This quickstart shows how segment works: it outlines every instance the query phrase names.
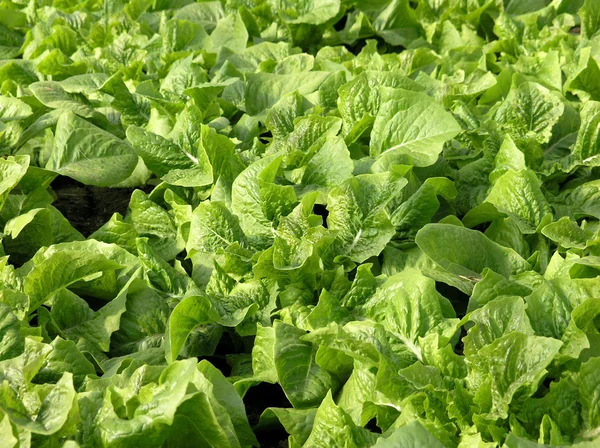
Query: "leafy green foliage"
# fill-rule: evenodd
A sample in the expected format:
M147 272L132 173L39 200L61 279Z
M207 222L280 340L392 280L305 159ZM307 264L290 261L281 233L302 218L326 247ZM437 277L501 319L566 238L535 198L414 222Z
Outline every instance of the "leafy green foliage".
M291 447L443 447L450 448L597 447L600 442L600 7L598 0L233 0L31 1L0 2L0 444L2 448L216 447ZM124 196L101 211L99 197ZM74 184L82 197L68 196Z

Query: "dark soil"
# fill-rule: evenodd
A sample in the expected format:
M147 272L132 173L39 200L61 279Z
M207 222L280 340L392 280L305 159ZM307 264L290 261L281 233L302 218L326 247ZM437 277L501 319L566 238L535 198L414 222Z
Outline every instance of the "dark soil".
M244 398L246 410L250 424L254 426L258 423L260 416L265 409L269 407L292 407L281 388L278 384L261 383L249 389ZM288 448L288 433L281 427L267 430L256 431L256 435L261 447L262 448Z
M451 304L456 312L458 318L461 318L465 316L468 305L469 300L469 296L464 293L458 289L445 283L441 282L436 282L436 289L441 295L450 300Z
M88 186L66 177L60 176L54 180L51 186L57 197L53 204L77 230L87 237L107 222L115 212L126 214L131 194L136 189L128 188L105 188Z

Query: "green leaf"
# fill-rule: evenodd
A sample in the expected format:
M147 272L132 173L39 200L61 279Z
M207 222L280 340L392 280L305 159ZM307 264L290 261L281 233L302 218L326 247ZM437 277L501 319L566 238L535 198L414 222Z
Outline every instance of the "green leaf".
M344 122L344 134L351 140L361 135L364 130L373 122L378 114L381 102L381 91L379 87L399 88L411 91L420 92L424 90L422 86L398 73L388 72L365 71L361 73L352 80L339 88L338 92L339 96L338 107L341 116Z
M23 289L30 299L29 312L34 311L54 294L78 282L94 279L121 268L121 264L107 258L104 254L80 251L65 251L55 250L50 253L46 252L41 260L35 263L24 282Z
M336 16L340 8L340 0L302 0L299 2L292 2L289 0L279 0L277 3L277 9L280 15L285 22L296 24L309 24L318 25L326 22L330 19Z
M274 355L275 345L275 331L273 327L265 327L259 324L257 326L255 342L252 351L252 368L255 378L274 384L278 381L277 371L275 365Z
M500 338L513 332L517 332L530 335L534 333L525 310L525 302L519 297L509 297L498 298L489 302L484 306L470 313L466 319L475 325L469 329L468 334L463 340L464 344L464 351L466 356L476 355L479 350Z
M580 114L582 118L582 123L578 133L576 142L574 147L572 153L576 158L579 163L590 166L596 166L599 164L600 150L600 137L597 130L600 123L600 103L593 101L588 101L583 106Z
M132 125L127 128L127 136L137 154L141 157L148 168L157 175L170 184L191 187L207 186L213 182L213 170L206 154L202 152L190 153L176 144L158 135L154 134Z
M597 3L592 0L585 0L579 12L582 22L582 28L581 33L585 38L590 39L597 33L600 28L600 9Z
M184 249L184 244L177 232L176 226L168 212L154 202L141 190L135 190L132 195L130 200L129 207L130 212L126 218L126 223L131 223L139 236L148 239L148 243L157 254L162 258L168 261L176 257L179 252Z
M176 10L174 16L175 19L181 19L196 22L202 25L207 32L211 32L215 27L216 23L225 15L224 12L223 5L218 2L204 2L202 3L193 3L184 5Z
M585 249L589 235L575 222L568 217L564 216L555 222L547 225L541 230L542 234L563 247L568 249L572 248Z
M399 446L410 448L417 448L423 446L435 448L440 448L444 446L439 440L430 433L417 421L414 421L394 430L390 436L386 438L382 438L373 446L379 448L385 448Z
M595 430L599 425L599 408L600 404L599 391L600 379L598 372L599 358L592 358L581 366L579 396L582 408L582 415L584 427L588 430Z
M371 137L370 155L377 158L377 166L383 169L393 164L411 164L417 166L428 166L434 164L442 151L444 143L457 135L462 130L451 114L430 97L423 93L406 90L381 87L381 105L373 126Z
M392 0L381 12L377 17L373 24L376 31L384 40L392 45L397 45L408 46L412 41L417 40L419 36L422 32L422 28L417 20L416 13L411 7L408 0Z
M309 161L306 166L301 183L309 188L313 186L324 187L334 187L340 184L345 180L351 177L354 169L355 168L344 140L339 137L329 137L315 155Z
M192 62L193 59L190 55L189 57L180 59L174 62L171 66L167 75L162 79L161 86L161 90L171 92L181 96L187 89L203 83L207 81L207 74L199 65Z
M191 296L183 300L174 308L169 317L169 321L166 345L166 357L169 362L176 360L186 340L193 329L199 325L209 323L212 321L210 313L211 309L210 301L206 297L196 296Z
M32 109L28 104L17 98L7 97L0 97L0 122L6 122L14 120L20 120L29 117L33 113Z
M13 430L8 415L5 415L0 423L0 435L5 442L8 448L13 448L18 445L19 441L13 433Z
M186 20L182 20L172 19L164 24L164 28L161 33L164 37L163 48L164 53L191 51L200 50L204 48L211 49L213 45L212 40L206 32L201 24Z
M354 424L348 415L334 403L330 393L329 392L317 410L312 430L304 446L324 447L350 443L358 448L372 446L378 436Z
M87 375L95 375L96 371L94 366L78 349L74 341L64 340L57 337L52 343L53 350L47 357L43 366L34 378L36 382L52 383L60 381L64 372L71 372L73 375L74 388L78 389L83 383Z
M212 385L212 391L219 404L224 407L230 417L238 437L242 446L259 446L256 438L248 422L242 398L239 396L234 387L220 371L206 360L202 360L198 365L198 369Z
M198 287L188 275L176 269L163 259L159 257L153 249L149 245L147 239L141 238L136 238L136 245L140 264L143 268L146 276L152 286L175 297L182 297L189 293L193 294L200 291Z
M287 94L297 90L300 94L305 95L315 92L330 75L330 73L314 71L312 72L289 74L255 73L248 74L246 77L246 93L245 102L246 112L250 115L255 116L259 116L276 103L282 97Z
M0 306L0 329L2 329L0 340L0 359L3 360L16 357L22 353L25 345L25 337L29 335L38 335L42 333L31 327L26 323L18 319L16 314L7 304L3 303ZM4 289L4 296L5 296L8 290ZM22 306L26 307L27 303ZM5 299L3 296L3 302Z
M306 332L277 320L274 324L274 362L279 382L292 406L298 409L304 409L312 407L320 403L334 385L332 377L315 363L316 346L309 342L305 342L301 338Z
M465 358L470 371L467 379L469 386L476 394L476 400L488 418L507 418L509 406L517 391L523 396L530 396L535 392L546 373L546 369L563 344L559 341L551 338L526 335L522 333L512 332L496 340L491 344L484 347L474 354Z
M485 269L482 274L482 279L475 285L469 302L468 311L472 311L498 298L509 296L513 296L524 297L529 295L532 291L530 288L508 279L501 275L489 269Z
M525 157L523 153L515 144L512 138L507 133L495 157L495 167L490 176L491 183L495 183L498 178L508 171L512 170L518 172L526 169L527 167Z
M138 158L129 145L113 135L93 125L72 113L68 112L61 115L58 121L55 139L55 146L46 168L72 178L85 184L105 187L119 183L131 175L138 162Z
M0 159L0 209L3 207L11 190L16 187L20 180L26 173L30 161L28 156L17 156L15 157L11 156L5 159Z
M136 244L136 239L139 235L133 225L123 221L123 217L119 213L115 213L111 217L105 224L93 233L88 238L109 244L115 244L134 254L137 253Z
M346 257L355 262L362 262L370 257L379 255L393 236L395 231L385 207L389 201L393 199L408 181L389 173L359 175L347 180L340 186L332 189L328 196L327 206L330 213L327 219L328 228L335 233L335 239L328 251L328 258L332 258L336 255Z
M184 398L191 379L196 371L197 360L193 359L175 362L163 370L156 382L151 382L141 387L139 392L142 397L146 393L151 393L150 397L142 401L137 393L131 394L137 405L131 409L129 416L117 413L120 409L115 409L115 404L124 398L121 394L128 392L125 384L125 390L112 386L108 390L93 421L95 442L101 446L109 446L118 442L131 446L142 443L161 445L168 437L168 427L172 424L179 406Z
M556 211L557 217L568 216L577 219L584 217L591 217L600 218L600 209L596 205L597 203L596 198L600 196L600 181L590 181L569 189L564 190L556 199L553 205Z
M269 168L270 163L279 163L278 155L274 154L263 158L252 164L241 173L233 182L232 191L231 207L234 214L238 216L241 228L248 237L252 237L259 242L268 241L272 238L271 224L266 214L262 204L263 200L261 194L259 177L262 172Z
M302 116L308 107L307 101L297 90L282 96L268 111L265 121L266 127L271 131L274 137L279 138L283 138L294 129L294 120L300 116Z
M180 404L175 415L173 423L168 430L164 430L164 434L170 434L166 444L176 446L195 446L195 444L202 444L206 446L215 446L232 447L239 446L239 442L233 432L231 421L227 417L224 409L215 405L213 397L204 392L196 392ZM148 443L145 438L143 443Z
M429 332L435 332L449 340L457 329L452 324L452 320L446 320L443 315L442 304L445 299L435 290L435 281L424 276L414 269L408 269L400 273L390 277L362 307L365 316L381 323L385 329L394 335L414 353L417 357L421 358L420 338L426 337Z
M8 221L5 226L4 231L9 237L3 241L5 251L11 256L11 260L16 263L23 263L32 257L41 247L64 242L83 240L84 236L71 226L68 220L53 206L48 205L44 208L35 208Z
M197 252L209 254L214 254L220 249L225 249L235 242L239 243L242 247L246 246L246 238L240 226L238 218L232 214L223 202L214 201L205 201L198 206L193 212L191 222L190 231L187 243L187 252L192 256Z
M548 393L542 397L533 397L528 399L524 402L523 407L519 412L520 419L528 429L531 428L536 430L542 420L544 415L550 416L553 420L557 422L561 430L565 434L572 434L578 432L581 426L581 417L578 385L572 375L567 375L556 382L552 382Z
M534 233L538 227L548 219L547 215L551 213L550 207L540 188L540 182L534 172L530 170L516 171L509 170L496 180L484 203L493 205L499 211L515 219L522 233ZM468 214L473 223L478 221L476 217L479 212L480 208L474 208Z
M428 224L417 233L416 243L427 256L451 273L458 276L479 278L484 269L488 268L506 277L529 270L529 264L514 251L499 245L493 242L480 232L448 224Z
M542 144L548 142L552 135L552 128L558 121L564 110L564 105L560 98L538 83L526 82L512 89L506 99L494 114L494 119L510 133L514 138L531 138Z
M39 101L44 105L53 109L60 109L71 112L85 118L93 118L97 113L82 97L72 93L66 92L62 85L53 81L35 82L29 86L32 92Z
M111 95L113 99L110 103L112 107L121 113L121 119L124 124L132 124L140 126L149 119L149 114L144 105L138 103L125 84L120 73L118 73L107 79L101 84L94 79L89 80L85 77L97 75L101 74L82 75L78 77L71 77L61 83L62 87L68 90L73 90L73 83L76 81L91 81L93 90L98 89ZM79 90L87 87L87 83L82 83L75 87ZM72 88L69 89L67 85Z
M440 203L437 197L440 196L449 201L455 199L457 195L457 191L453 182L446 178L427 178L416 192L394 210L391 214L391 219L392 223L396 228L396 234L395 239L402 240L414 240L416 234L420 228L431 222L434 215L440 207Z
M58 432L66 422L71 408L74 404L76 393L73 386L73 378L72 374L65 372L60 379L54 386L50 388L49 392L45 397L36 413L35 417L27 410L6 381L0 387L0 408L9 418L14 424L35 434L48 435Z
M248 33L243 20L239 13L235 14L231 14L219 20L216 27L212 33L211 38L215 47L220 48L227 48L237 53L242 52L246 47L248 39Z
M277 269L287 270L292 269L297 269L303 266L311 256L317 252L320 245L320 241L325 237L327 231L323 228L321 218L313 214L313 207L317 196L308 194L301 202L290 214L285 217L281 218L279 225L275 233L275 240L273 246L273 266Z
M64 290L55 295L50 313L53 323L59 328L59 333L73 340L85 339L104 352L109 352L112 334L119 329L121 317L126 310L126 298L128 286L125 286L123 290L111 301L97 311L93 311L84 300L68 290Z

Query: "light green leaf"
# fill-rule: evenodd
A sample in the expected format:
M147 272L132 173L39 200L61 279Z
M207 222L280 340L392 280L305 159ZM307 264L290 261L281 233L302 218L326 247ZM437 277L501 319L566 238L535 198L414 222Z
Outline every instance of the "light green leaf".
M534 333L525 310L525 302L519 297L509 297L498 298L489 302L484 306L476 310L470 314L464 319L475 324L469 330L467 336L463 339L464 345L464 351L466 356L475 355L482 348L494 342L495 340L513 332L517 332L530 335Z
M512 332L496 340L491 344L484 347L475 354L466 358L469 369L467 380L472 391L476 393L476 402L481 400L482 411L490 418L507 418L509 406L517 392L525 396L531 396L536 390L547 372L546 369L563 344L555 339L536 336L531 336L516 332ZM490 399L486 398L486 394L490 394Z
M121 315L126 311L126 299L128 286L126 285L117 297L97 311L93 311L84 300L68 290L63 290L54 297L51 313L53 323L59 328L60 334L65 336L72 340L77 341L81 338L87 340L104 352L108 352L110 348L111 335L120 328Z
M210 162L205 152L196 151L192 153L167 139L132 125L127 128L127 136L137 154L141 157L148 168L168 183L188 187L198 187L208 185L213 182L213 170ZM193 146L197 143L192 141L188 144Z
M534 172L530 170L516 171L509 170L496 180L484 203L488 203L493 205L501 212L515 219L522 233L534 233L543 222L548 219L547 215L551 213L550 207L540 188L540 182ZM470 213L472 215L477 213L474 208Z
M23 428L36 434L49 435L58 432L66 422L68 417L76 395L73 385L73 377L69 372L65 372L59 381L54 386L50 388L49 392L43 400L34 418L19 399L6 381L0 386L0 407L14 424Z
M578 162L588 166L598 166L600 163L600 137L598 133L598 128L600 125L600 103L595 101L588 101L583 106L580 113L582 120L581 126L577 135L577 139L574 147L572 153L576 158Z
M26 174L30 160L28 156L17 156L15 157L12 156L0 159L0 210L4 205L5 201L6 201L11 190L16 187L22 177Z
M515 138L531 138L542 144L548 142L552 135L552 128L558 121L564 110L564 104L558 96L539 84L532 82L521 83L517 88L512 88L508 96L498 109L494 115L494 119Z
M381 91L379 87L399 88L411 91L420 92L425 91L424 87L398 73L389 72L366 71L361 73L352 80L339 88L338 108L344 123L344 133L348 139L353 140L357 137L373 123L378 113L381 102Z
M243 401L236 391L234 387L220 371L206 360L202 360L198 365L198 371L202 373L206 379L212 383L212 391L219 404L224 407L230 417L238 437L242 446L257 446L258 442L248 422Z
M340 8L340 0L302 0L298 2L293 2L289 0L278 0L277 5L277 9L280 15L285 22L296 24L309 24L318 25L326 22L330 19L336 16Z
M53 349L46 359L44 365L37 374L35 378L36 382L52 383L60 381L64 372L71 372L73 375L73 380L75 388L79 388L87 375L95 375L96 371L94 366L78 349L75 342L61 339L57 337L51 344Z
M166 356L168 361L172 362L176 360L184 344L192 330L198 326L203 324L210 323L212 320L210 315L211 307L210 301L206 297L196 296L191 296L183 300L174 308L169 317L169 323L166 344Z
M320 241L325 238L326 232L322 225L322 219L318 216L313 214L313 208L316 197L315 193L305 196L299 205L288 215L282 218L275 233L275 240L273 246L273 266L277 269L287 270L301 268L309 258L315 253Z
M439 440L430 433L417 421L414 421L394 430L390 436L386 438L381 438L373 447L380 448L390 448L395 447L418 448L426 446L433 448L440 448L444 446Z
M0 97L0 122L6 122L14 120L20 120L26 118L34 113L31 108L28 104L17 98L9 97Z
M37 99L44 105L53 109L62 109L86 118L91 118L98 113L89 105L81 97L74 93L69 93L65 91L61 84L53 81L44 81L31 84L29 87Z
M377 166L383 169L393 164L413 164L417 166L428 166L434 164L442 151L444 143L454 137L462 130L452 115L441 106L432 98L423 93L406 90L381 87L381 105L373 126L371 137L370 155L378 159Z
M591 0L585 0L579 12L579 14L582 20L582 28L581 33L585 38L590 39L600 30L600 7L595 1Z
M58 118L54 149L48 162L46 168L70 177L85 184L105 187L116 184L130 176L138 163L138 157L128 144L111 134L93 125L70 112L66 112Z
M277 408L270 407L264 410L260 417L259 423L256 428L258 432L262 430L267 431L272 430L279 423L294 439L298 444L303 445L310 435L317 410L313 408L309 409Z
M364 261L370 257L379 255L393 236L395 231L385 207L389 201L393 199L407 182L407 180L390 173L359 175L347 180L341 185L332 189L329 194L327 206L330 213L327 219L328 228L335 233L335 240L328 250L328 259L333 258L337 255L347 257L351 260L359 263Z
M330 391L320 405L315 418L312 430L308 439L303 446L324 448L334 446L342 446L347 445L359 448L371 447L376 440L377 436L363 428L354 424L349 415L336 405L333 400Z
M231 14L223 18L218 21L216 27L212 33L211 38L215 47L220 48L225 47L237 53L242 52L246 47L248 39L248 33L243 20L239 13L235 14Z
M250 115L260 115L270 108L282 97L287 94L297 90L301 95L305 95L315 92L331 74L327 72L312 71L303 73L287 74L255 73L246 75L246 97L245 102L246 112Z
M488 268L506 277L529 270L530 265L514 251L499 245L493 242L480 232L448 224L428 224L417 233L416 242L423 252L446 270L457 276L479 278L484 269Z
M396 228L396 234L395 239L412 241L414 239L418 230L426 224L430 223L434 215L440 207L440 203L437 197L440 196L449 201L455 199L457 195L456 187L453 182L446 178L442 178L433 177L425 180L418 190L405 201L396 208L391 214L391 222Z
M598 367L600 364L600 358L592 358L581 366L579 396L582 407L582 415L584 426L587 430L595 430L600 424L600 408L600 377Z
M315 363L316 347L312 343L303 341L301 338L306 332L277 320L274 324L275 339L274 346L274 360L279 382L289 400L295 408L302 409L313 407L321 402L334 385L332 377Z
M252 164L241 173L235 180L232 187L232 199L231 206L233 213L239 217L241 228L248 237L254 237L259 241L272 239L271 224L262 205L259 177L262 172L269 167L270 164L278 159L278 155L274 154L263 158Z
M350 178L354 169L354 165L347 147L342 138L338 137L329 137L315 155L309 161L306 166L302 179L302 184L310 188L314 185L321 187L333 187L339 185L346 179Z
M200 252L210 254L215 254L218 249L225 249L235 242L239 243L242 247L246 247L246 238L240 226L238 218L230 212L223 202L213 201L205 201L198 206L193 212L192 216L189 236L186 249L189 255L193 256L196 252Z
M156 252L160 257L167 261L171 260L176 257L178 253L182 251L184 247L184 243L181 239L176 226L168 212L153 201L141 190L135 190L130 198L129 209L130 213L126 217L125 222L132 224L135 230L139 236L148 239L148 243Z
M63 251L54 251L43 258L40 262L36 262L24 281L24 292L30 296L29 312L33 312L41 305L62 289L70 286L77 282L100 278L105 272L109 273L121 268L121 264L109 259L105 255L91 252Z
M389 278L361 308L365 316L381 323L386 330L393 334L413 352L417 357L421 359L421 350L418 339L426 337L429 332L435 332L449 340L456 330L457 319L449 320L444 318L442 306L445 299L436 291L435 282L431 279L424 276L416 270L410 268Z
M588 239L591 235L581 228L577 223L566 216L564 216L557 221L547 225L541 229L542 234L563 247L568 249L573 248L584 249Z

